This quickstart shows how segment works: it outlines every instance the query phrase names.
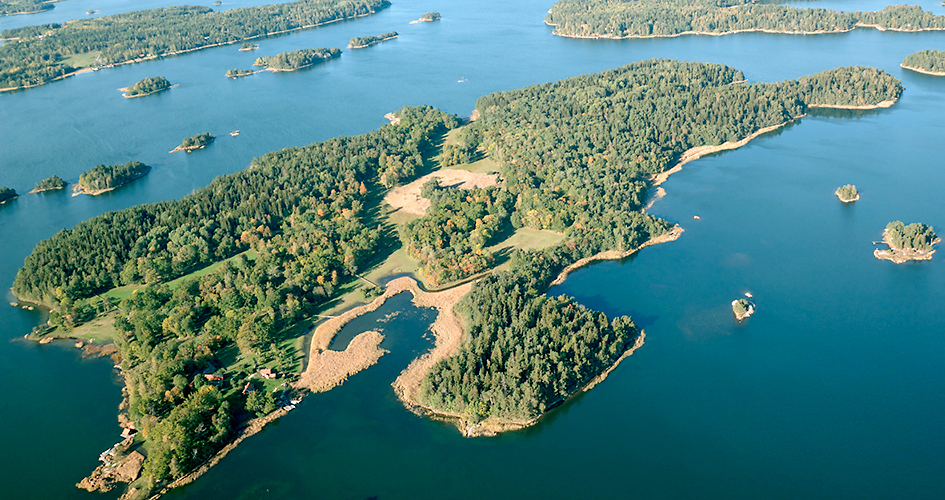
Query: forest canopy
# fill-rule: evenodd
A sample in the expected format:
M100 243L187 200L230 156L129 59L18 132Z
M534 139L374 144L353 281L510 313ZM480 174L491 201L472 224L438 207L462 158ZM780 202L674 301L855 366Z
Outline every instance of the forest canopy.
M53 190L57 190L65 188L66 182L62 179L56 175L53 175L41 181L37 182L32 192L40 192Z
M917 6L895 5L876 12L849 12L815 8L788 7L774 3L757 3L753 0L559 0L550 10L545 19L546 23L554 27L554 34L572 37L613 38L664 36L701 33L721 34L739 31L760 31L794 33L817 33L850 31L859 25L899 31L916 31L945 28L945 16L938 16Z
M310 48L281 53L274 56L264 56L260 57L255 61L254 66L265 67L272 70L281 71L291 71L307 67L326 60L341 56L341 51L337 48Z
M920 70L924 72L945 75L945 51L937 50L924 50L909 55L903 60L901 64L904 68L911 69Z
M394 31L375 36L355 37L350 39L349 43L349 47L355 49L368 47L384 41L398 37L400 33Z
M86 67L107 67L115 64L180 54L187 51L223 44L233 43L269 34L312 27L333 21L371 14L388 6L387 0L301 0L291 3L246 7L217 12L207 7L184 6L160 8L89 19L76 20L67 23L27 27L2 31L0 38L15 39L0 46L0 88L5 90L43 84ZM84 54L89 62L80 62L75 56Z
M146 77L125 90L124 97L138 97L152 94L171 88L171 83L164 77L161 76L157 77Z
M2 186L4 187L0 187L0 204L5 203L9 201L18 197L18 195L14 189L8 187Z
M125 164L113 165L98 165L86 172L80 174L79 180L76 186L78 191L94 193L111 189L123 185L144 175L150 171L151 167L140 162L132 161Z

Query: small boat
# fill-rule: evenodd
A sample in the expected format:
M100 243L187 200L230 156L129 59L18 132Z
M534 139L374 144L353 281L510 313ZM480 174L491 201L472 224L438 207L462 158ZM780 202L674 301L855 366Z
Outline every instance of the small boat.
M752 298L753 296L750 292L746 292L745 295L748 298Z
M232 136L234 137L239 135L240 133L240 131L239 130L235 130L231 132L230 131L230 136Z
M302 401L299 399L294 399L290 400L290 402L292 405L296 405L300 403Z
M288 411L294 410L296 406L294 404L292 405L287 405L282 407L283 410Z
M457 83L462 83L467 82L467 79L464 77L463 77L457 81L459 82Z

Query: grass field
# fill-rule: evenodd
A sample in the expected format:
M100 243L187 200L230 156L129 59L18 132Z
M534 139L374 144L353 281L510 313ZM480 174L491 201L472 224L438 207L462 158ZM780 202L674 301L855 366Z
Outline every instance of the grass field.
M72 67L81 69L82 68L93 66L95 59L102 53L99 51L94 51L85 53L73 55L65 58L64 63Z

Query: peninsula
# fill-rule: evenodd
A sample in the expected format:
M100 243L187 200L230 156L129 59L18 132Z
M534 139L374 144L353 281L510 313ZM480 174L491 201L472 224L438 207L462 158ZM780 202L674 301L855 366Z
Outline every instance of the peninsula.
M358 287L388 275L408 262L425 291L412 279L391 281L382 297L406 290L424 304L438 304L435 349L412 362L395 382L395 391L407 407L419 413L453 421L467 437L530 426L556 405L602 381L615 366L643 345L644 334L628 316L609 317L566 297L548 297L547 288L579 265L628 255L642 247L678 237L682 230L643 211L654 177L672 169L691 150L734 143L803 116L811 105L869 105L899 98L902 84L886 73L872 68L844 67L785 82L731 85L746 78L729 66L654 59L608 71L481 97L476 103L477 120L468 123L428 106L402 108L378 131L273 152L256 159L247 170L224 176L180 199L137 206L91 218L40 243L26 259L12 286L17 299L49 306L51 322L35 337L78 330L101 310L97 322L111 318L127 394L120 417L140 430L111 461L137 460L133 450L146 445L141 482L156 493L194 476L245 437L292 404L270 397L287 382L298 391L327 390L382 357L379 333L366 332L342 354L327 352L324 339L334 327L318 327L308 354L297 340L319 316L355 317L369 307L338 314L334 308L364 300ZM430 202L421 214L401 214L383 203L385 195L422 177L431 166L468 171L471 161L492 161L501 178L460 188L426 180L418 192ZM302 373L301 356L322 370ZM710 121L686 108L699 104ZM582 113L555 114L560 109L581 109Z
M366 48L379 43L399 37L399 32L393 31L377 36L355 37L349 41L348 48L355 49L359 49Z
M439 12L427 12L418 19L410 22L410 24L416 24L426 22L431 22L438 21L442 18Z
M859 27L868 27L883 30L912 32L945 29L945 16L938 16L917 6L896 5L874 12L850 12L786 6L749 0L732 0L721 2L714 0L646 0L624 1L594 0L559 0L550 9L545 19L546 24L553 26L555 35L579 38L638 38L671 37L683 35L724 35L745 32L759 32L803 35L847 32Z
M909 55L903 60L900 66L905 69L935 76L945 76L945 51L937 50L924 50Z
M289 52L280 53L274 56L266 56L260 57L254 62L254 66L263 67L267 70L274 72L281 72L294 71L314 65L339 56L341 55L341 50L337 48L314 48L312 49L301 49Z
M71 21L67 23L27 27L1 31L0 38L12 41L0 45L0 92L41 85L73 75L79 72L177 55L197 50L305 29L339 21L372 14L391 5L387 0L299 0L289 3L237 8L219 12L200 6L174 6Z
M95 196L105 193L146 175L152 168L135 160L122 165L98 165L92 169L81 174L78 182L74 187L73 196L84 194Z
M14 189L10 188L3 186L5 187L0 187L0 204L4 204L12 200L17 199L18 195Z
M878 259L889 260L895 263L902 263L914 260L931 260L935 251L933 247L941 241L934 232L933 228L921 223L913 223L905 226L900 220L888 223L883 233L883 242L888 246L887 250L874 249L874 256Z
M171 83L165 78L160 76L158 77L147 77L129 87L118 89L123 92L123 97L128 98L142 97L154 94L161 91L166 90L172 87Z
M859 200L860 196L855 186L856 185L848 184L837 188L835 195L844 203L850 203Z
M65 181L56 175L53 175L37 183L34 188L30 193L39 193L47 191L59 190L64 189L67 184Z
M169 151L172 153L182 151L189 153L196 150L205 148L208 145L214 141L215 137L208 132L205 132L183 139L182 143L173 150Z

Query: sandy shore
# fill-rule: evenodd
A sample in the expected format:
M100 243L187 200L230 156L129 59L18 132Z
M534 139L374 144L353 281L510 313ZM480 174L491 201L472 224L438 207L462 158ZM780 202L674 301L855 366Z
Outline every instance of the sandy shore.
M873 105L851 106L853 105L835 105L813 104L808 105L809 108L829 109L838 109L861 110L881 109L888 108L895 104L897 100L885 100Z
M899 64L901 68L920 73L928 75L937 76L945 76L945 72L939 72L931 71L916 67L908 66L903 64Z
M498 174L473 173L465 170L453 169L443 169L428 174L406 185L393 189L384 197L384 201L395 209L418 215L425 215L430 206L430 200L421 196L422 187L425 183L434 178L439 179L441 186L454 186L464 189L483 188L498 185Z

